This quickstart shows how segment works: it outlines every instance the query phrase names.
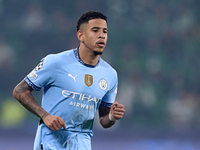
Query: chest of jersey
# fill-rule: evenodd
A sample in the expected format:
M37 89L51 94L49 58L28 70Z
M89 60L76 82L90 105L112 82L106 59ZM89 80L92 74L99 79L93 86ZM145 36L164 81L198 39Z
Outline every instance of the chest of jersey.
M108 78L105 73L106 72L102 72L101 68L95 67L97 68L90 68L83 65L79 63L75 63L73 64L67 65L63 65L62 67L57 74L57 81L56 79L57 84L62 92L62 95L67 98L70 97L71 99L75 99L81 101L85 101L98 103L103 97L108 90L109 85L108 84Z

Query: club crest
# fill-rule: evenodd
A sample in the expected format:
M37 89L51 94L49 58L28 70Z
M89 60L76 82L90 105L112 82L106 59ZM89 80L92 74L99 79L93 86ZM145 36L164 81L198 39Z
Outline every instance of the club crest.
M85 84L89 87L93 84L93 76L88 74L85 74L85 76L84 80Z
M99 83L99 85L102 90L106 90L107 88L107 81L103 79L101 79Z

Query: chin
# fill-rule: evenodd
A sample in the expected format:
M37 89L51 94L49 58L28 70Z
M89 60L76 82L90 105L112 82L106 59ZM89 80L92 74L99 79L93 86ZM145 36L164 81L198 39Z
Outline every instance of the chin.
M103 51L93 51L94 55L102 55Z

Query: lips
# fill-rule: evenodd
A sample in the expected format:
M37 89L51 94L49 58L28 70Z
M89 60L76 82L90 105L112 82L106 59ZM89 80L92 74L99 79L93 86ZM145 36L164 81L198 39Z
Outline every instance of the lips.
M104 41L101 41L97 42L97 45L100 47L104 47L105 46L105 42Z

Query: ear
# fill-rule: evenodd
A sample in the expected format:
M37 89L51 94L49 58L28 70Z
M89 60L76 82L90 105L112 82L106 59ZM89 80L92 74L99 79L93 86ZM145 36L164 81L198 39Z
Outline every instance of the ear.
M83 31L79 30L77 32L77 36L80 42L83 42L84 40L84 36Z

